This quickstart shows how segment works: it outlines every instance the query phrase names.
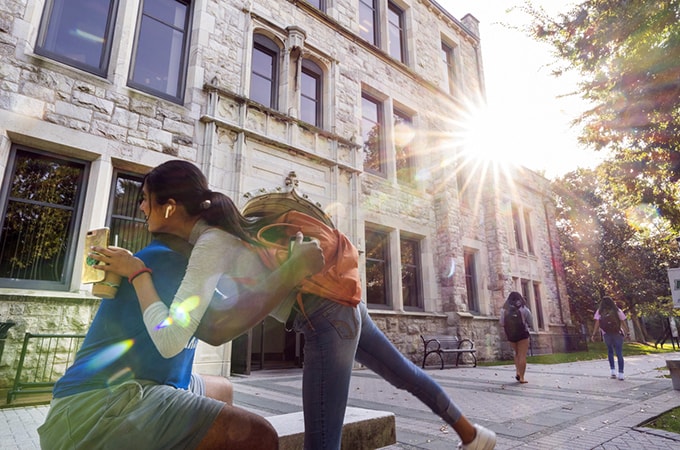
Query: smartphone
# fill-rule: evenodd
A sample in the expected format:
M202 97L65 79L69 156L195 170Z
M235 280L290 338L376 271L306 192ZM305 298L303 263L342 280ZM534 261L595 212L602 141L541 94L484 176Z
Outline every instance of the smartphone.
M93 266L99 263L95 260L87 255L92 252L91 247L95 246L104 247L104 248L108 247L109 237L109 227L104 227L102 228L94 229L87 232L84 251L83 260L82 283L95 283L104 280L106 272L96 269Z

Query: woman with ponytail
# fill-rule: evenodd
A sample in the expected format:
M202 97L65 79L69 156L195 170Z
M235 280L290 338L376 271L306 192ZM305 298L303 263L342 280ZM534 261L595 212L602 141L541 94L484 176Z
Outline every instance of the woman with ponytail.
M358 279L358 252L344 235L306 217L315 225L302 228L312 233L324 230L308 243L300 231L294 234L295 242L289 246L289 235L279 236L279 258L268 259L261 237L263 217L245 218L227 196L209 190L205 178L196 167L186 161L171 161L155 168L144 178L141 208L147 217L150 231L172 234L188 241L193 247L186 273L171 308L154 301L153 279L145 274L134 282L148 331L162 354L172 355L192 334L214 345L229 341L255 325L270 313L280 313L277 318L285 320L291 310L298 312L292 327L305 335L305 362L303 370L303 398L305 422L304 449L339 449L352 369L355 360L367 366L398 388L407 390L427 405L453 428L461 438L462 449L493 449L497 438L492 431L470 422L442 388L420 368L404 357L375 325L368 314L359 289L353 289L352 279ZM134 273L144 267L113 250L107 253L114 261L109 270ZM347 295L335 298L331 288L323 295L317 289L326 282L331 272L338 275L337 283L348 282ZM299 211L290 211L282 220L285 229L288 220L301 219ZM330 257L339 253L350 256L330 261ZM293 296L299 302L286 302L283 308L276 309ZM217 285L222 296L212 297Z

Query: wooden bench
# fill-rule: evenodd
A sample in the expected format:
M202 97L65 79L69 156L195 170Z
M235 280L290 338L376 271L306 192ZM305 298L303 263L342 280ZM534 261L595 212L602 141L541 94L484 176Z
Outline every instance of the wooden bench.
M422 368L425 368L426 360L429 355L436 354L439 356L441 363L441 369L444 369L444 354L450 353L456 355L456 368L461 360L465 363L470 358L474 368L477 364L476 351L473 340L467 339L459 339L455 336L426 336L420 335L424 345L424 352Z

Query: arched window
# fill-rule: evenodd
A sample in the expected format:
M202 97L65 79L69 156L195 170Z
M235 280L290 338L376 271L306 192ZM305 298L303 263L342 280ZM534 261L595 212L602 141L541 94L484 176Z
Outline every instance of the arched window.
M251 74L250 91L250 99L275 110L278 105L277 99L278 91L278 65L280 48L270 39L260 34L255 34L254 39Z

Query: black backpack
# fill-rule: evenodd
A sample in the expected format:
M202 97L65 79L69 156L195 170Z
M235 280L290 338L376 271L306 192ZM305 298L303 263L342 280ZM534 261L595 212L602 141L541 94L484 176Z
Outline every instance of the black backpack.
M505 311L504 322L504 327L507 338L511 341L517 341L525 338L526 328L520 308L512 304L508 304Z
M617 310L608 309L600 312L600 327L605 333L612 334L619 333L621 326L620 321Z

